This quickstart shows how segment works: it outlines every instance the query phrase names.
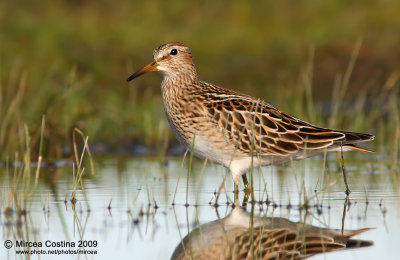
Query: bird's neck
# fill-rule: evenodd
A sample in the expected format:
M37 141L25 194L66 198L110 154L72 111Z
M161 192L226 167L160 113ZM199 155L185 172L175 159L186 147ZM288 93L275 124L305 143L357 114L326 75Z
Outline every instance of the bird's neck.
M183 74L167 74L163 75L163 78L161 86L163 97L165 98L167 97L171 99L176 98L182 97L189 90L197 85L196 83L199 81L196 73L187 73Z
M197 81L198 83L197 75L196 77L192 77L188 75L183 77L179 77L167 76L164 75L163 80L161 86L162 92L162 96L164 109L171 124L178 119L175 117L184 111L186 106L187 100L190 100L192 95L193 89L198 86Z

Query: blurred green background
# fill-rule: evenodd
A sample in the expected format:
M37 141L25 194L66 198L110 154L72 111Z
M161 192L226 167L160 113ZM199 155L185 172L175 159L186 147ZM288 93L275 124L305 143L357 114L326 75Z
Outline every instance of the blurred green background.
M400 1L335 1L169 1L87 0L57 1L1 0L0 5L0 156L11 156L25 147L24 128L30 131L32 148L38 146L42 115L46 117L44 152L51 157L65 157L64 147L71 144L71 131L75 126L84 131L93 143L99 142L115 145L134 142L158 148L167 146L168 141L174 142L165 119L160 97L160 75L147 75L129 84L124 81L132 73L152 59L152 52L158 45L172 41L181 41L191 48L201 79L229 88L260 97L289 113L321 125L377 134L377 148L397 140L399 131L398 100L400 45Z

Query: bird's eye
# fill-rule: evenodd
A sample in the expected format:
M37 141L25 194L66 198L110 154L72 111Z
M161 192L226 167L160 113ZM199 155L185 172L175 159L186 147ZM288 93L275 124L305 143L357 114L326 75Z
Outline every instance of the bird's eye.
M178 52L177 49L172 49L170 52L171 55L177 55Z

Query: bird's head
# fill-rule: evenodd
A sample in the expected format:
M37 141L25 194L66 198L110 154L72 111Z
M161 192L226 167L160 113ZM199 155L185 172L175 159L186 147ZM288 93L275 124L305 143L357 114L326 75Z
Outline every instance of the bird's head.
M153 53L153 60L142 68L137 71L130 76L126 81L130 81L148 72L156 71L160 71L165 77L180 77L184 76L197 78L197 74L191 53L188 47L180 43L174 42L172 43L164 44L155 49Z

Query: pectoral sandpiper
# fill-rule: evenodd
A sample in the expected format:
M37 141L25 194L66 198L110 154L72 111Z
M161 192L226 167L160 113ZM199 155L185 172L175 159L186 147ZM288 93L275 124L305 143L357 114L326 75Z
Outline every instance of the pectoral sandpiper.
M277 109L263 100L220 87L200 80L189 48L182 44L174 42L162 45L155 49L153 53L154 60L130 76L127 81L132 80L147 72L159 71L164 75L161 86L163 103L169 124L178 140L189 149L192 147L196 156L209 159L230 169L235 186L235 194L237 194L240 176L242 176L246 190L248 190L248 184L245 173L252 167L256 167L287 162L293 160L301 159L326 152L335 151L358 150L369 151L352 145L352 143L373 140L374 136L367 134L350 132L319 127L310 124Z

